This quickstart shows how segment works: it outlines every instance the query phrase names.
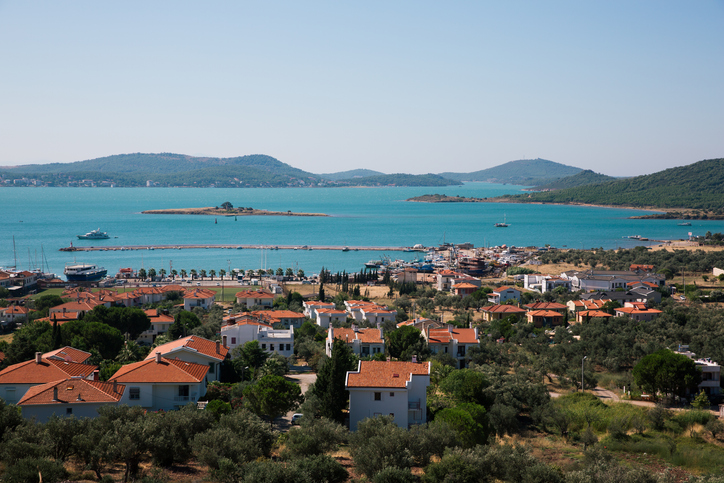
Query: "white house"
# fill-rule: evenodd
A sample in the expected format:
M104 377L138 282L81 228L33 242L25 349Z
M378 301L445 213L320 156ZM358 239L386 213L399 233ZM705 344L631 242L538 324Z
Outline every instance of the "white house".
M288 310L262 310L252 312L248 314L270 325L281 324L287 328L300 328L306 318L303 314Z
M358 370L347 372L345 387L349 392L350 398L349 403L350 429L354 431L360 421L381 415L393 417L396 425L408 429L412 424L426 424L426 390L430 383L430 362L421 363L396 361L359 361Z
M324 328L329 328L333 322L337 322L341 323L346 322L347 318L347 312L342 310L338 310L334 308L315 308L314 312L316 315L316 324Z
M237 304L244 305L250 308L254 306L267 307L272 307L273 305L274 295L268 291L260 290L248 290L236 293L235 297L236 297Z
M149 309L144 311L149 318L151 323L150 328L140 334L136 341L140 344L151 345L159 335L163 335L167 333L171 325L175 322L174 317L166 313L161 312L157 309Z
M360 313L362 317L362 320L366 320L370 322L379 324L388 321L394 322L396 319L397 310L390 310L384 307L375 305L373 306L364 306L360 308Z
M9 403L16 404L26 393L31 387L65 379L75 377L91 380L97 379L98 366L90 365L69 360L65 357L61 358L54 355L57 351L53 351L52 355L46 358L42 353L38 352L33 360L11 365L0 372L0 397Z
M253 341L257 341L262 349L268 352L275 352L286 357L293 355L294 349L294 329L274 329L270 326L260 322L256 322L246 318L240 322L227 325L221 327L221 333L222 345L227 347L231 350L248 342Z
M521 292L517 289L513 287L506 286L502 286L494 290L488 297L488 302L492 304L502 304L509 300L513 300L520 301Z
M703 358L697 359L696 354L690 351L688 345L683 345L679 347L679 351L674 351L675 353L686 356L695 361L696 367L702 371L702 380L698 387L699 391L704 390L707 395L716 395L721 393L720 380L721 368L717 363L712 361L711 358Z
M162 410L167 411L177 409L187 404L197 402L199 398L206 394L206 377L209 369L208 365L185 361L178 359L170 359L162 357L160 353L156 353L153 358L122 366L108 381L124 384L126 388L119 402L120 404L137 405L152 411Z
M6 325L11 325L19 322L26 319L29 313L29 309L23 306L11 305L5 308L0 308L0 322Z
M359 329L354 323L351 328L329 328L328 335L326 342L326 354L331 357L332 346L335 339L339 339L345 342L352 350L354 354L360 357L366 357L380 353L384 353L385 349L383 333L383 329L378 324L378 328L374 329L370 328L364 329Z
M317 309L336 309L336 305L333 303L327 303L315 301L304 301L303 304L304 312L303 312L305 316L311 319L317 319L316 312Z
M543 293L549 292L560 286L564 287L566 291L570 291L572 286L571 280L566 279L559 277L553 277L549 275L531 274L523 274L524 288L530 290L534 290Z
M229 352L228 348L223 346L219 341L213 341L197 336L190 336L179 339L160 345L151 350L146 360L156 357L156 354L160 354L164 357L170 359L179 359L185 361L209 366L209 370L206 377L207 382L218 381L220 377L220 367Z
M61 417L72 416L78 417L93 418L98 416L98 409L103 406L112 405L117 405L124 395L126 385L84 379L77 377L73 377L36 386L30 388L17 404L22 410L22 415L28 419L35 418L38 422L45 423L54 415Z
M465 359L470 348L479 345L479 336L477 328L456 328L449 324L446 328L432 328L428 327L423 333L424 338L427 340L428 346L432 354L445 353L458 360L458 368L464 368L466 364Z
M214 304L216 292L206 289L196 289L186 291L183 295L184 303L184 310L190 311L195 307L200 307L205 310L207 310Z

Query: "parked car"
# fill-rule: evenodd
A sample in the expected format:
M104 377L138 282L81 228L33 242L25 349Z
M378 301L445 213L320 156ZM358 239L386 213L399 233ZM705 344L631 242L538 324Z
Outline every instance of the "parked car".
M293 425L300 424L300 421L303 416L303 414L301 413L294 413L291 419L291 424Z

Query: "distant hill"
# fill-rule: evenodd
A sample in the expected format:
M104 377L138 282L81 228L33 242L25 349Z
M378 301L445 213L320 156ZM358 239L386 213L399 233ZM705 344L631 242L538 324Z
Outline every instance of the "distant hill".
M530 191L546 191L563 189L599 183L616 180L616 178L609 176L593 172L592 170L585 170L576 174L542 185L531 188Z
M481 181L534 186L580 173L582 169L538 158L538 159L511 161L501 165L486 169L469 173L462 173L444 172L439 175L446 178L461 181Z
M358 178L374 176L382 175L386 174L381 172L367 169L356 169L347 171L332 173L320 174L319 176L325 179L336 181L338 180Z
M602 205L668 208L686 208L704 210L720 214L724 209L724 196L721 191L724 184L724 158L700 161L686 166L673 168L647 175L595 184L547 192L542 192L503 197L510 201L566 203L586 203Z
M356 170L337 174L351 177L346 181L334 180L293 167L270 156L259 154L228 158L199 157L170 153L149 154L145 153L116 155L71 163L56 163L40 165L26 165L0 169L0 179L13 179L28 178L35 185L58 186L146 186L149 181L152 186L227 187L279 187L372 185L442 186L459 183L431 175L387 175L369 170ZM374 176L353 177L361 174Z
M426 186L430 187L437 186L446 186L461 185L462 182L445 178L441 176L433 174L418 175L406 174L389 174L387 175L382 175L359 178L340 180L339 183L344 183L349 185L358 186Z

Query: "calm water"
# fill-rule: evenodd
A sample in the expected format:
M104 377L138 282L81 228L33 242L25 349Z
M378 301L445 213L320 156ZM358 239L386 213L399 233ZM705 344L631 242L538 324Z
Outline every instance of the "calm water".
M367 260L380 258L381 252L354 252L285 250L267 251L265 261L259 250L214 249L68 253L57 251L72 241L77 246L186 244L331 245L366 246L409 246L419 243L429 246L447 242L471 242L476 246L504 244L522 246L547 244L577 248L632 246L637 242L621 238L628 235L640 235L655 239L676 239L686 237L687 233L724 232L724 221L695 221L691 227L679 227L674 220L631 220L626 218L639 212L629 210L567 206L478 203L408 203L405 198L430 193L483 197L519 192L520 186L471 183L459 187L429 188L219 189L146 188L0 188L0 266L14 265L13 236L15 241L18 268L39 268L43 251L51 271L61 275L65 263L76 261L103 265L112 275L121 267L145 268L186 269L271 268L302 268L308 273L316 273L323 266L333 270L359 271ZM141 210L211 206L218 205L229 200L233 205L278 211L319 212L332 215L328 217L260 217L218 218L218 225L210 216L142 215ZM75 237L96 228L114 237L108 240L82 241ZM391 252L391 258L415 258L417 254ZM511 227L494 229L493 223L503 221L504 215Z

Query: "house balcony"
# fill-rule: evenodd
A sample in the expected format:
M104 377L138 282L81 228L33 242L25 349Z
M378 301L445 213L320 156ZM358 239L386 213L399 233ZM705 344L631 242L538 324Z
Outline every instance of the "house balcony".
M417 410L421 409L421 403L418 399L418 401L408 401L408 409L411 410Z

